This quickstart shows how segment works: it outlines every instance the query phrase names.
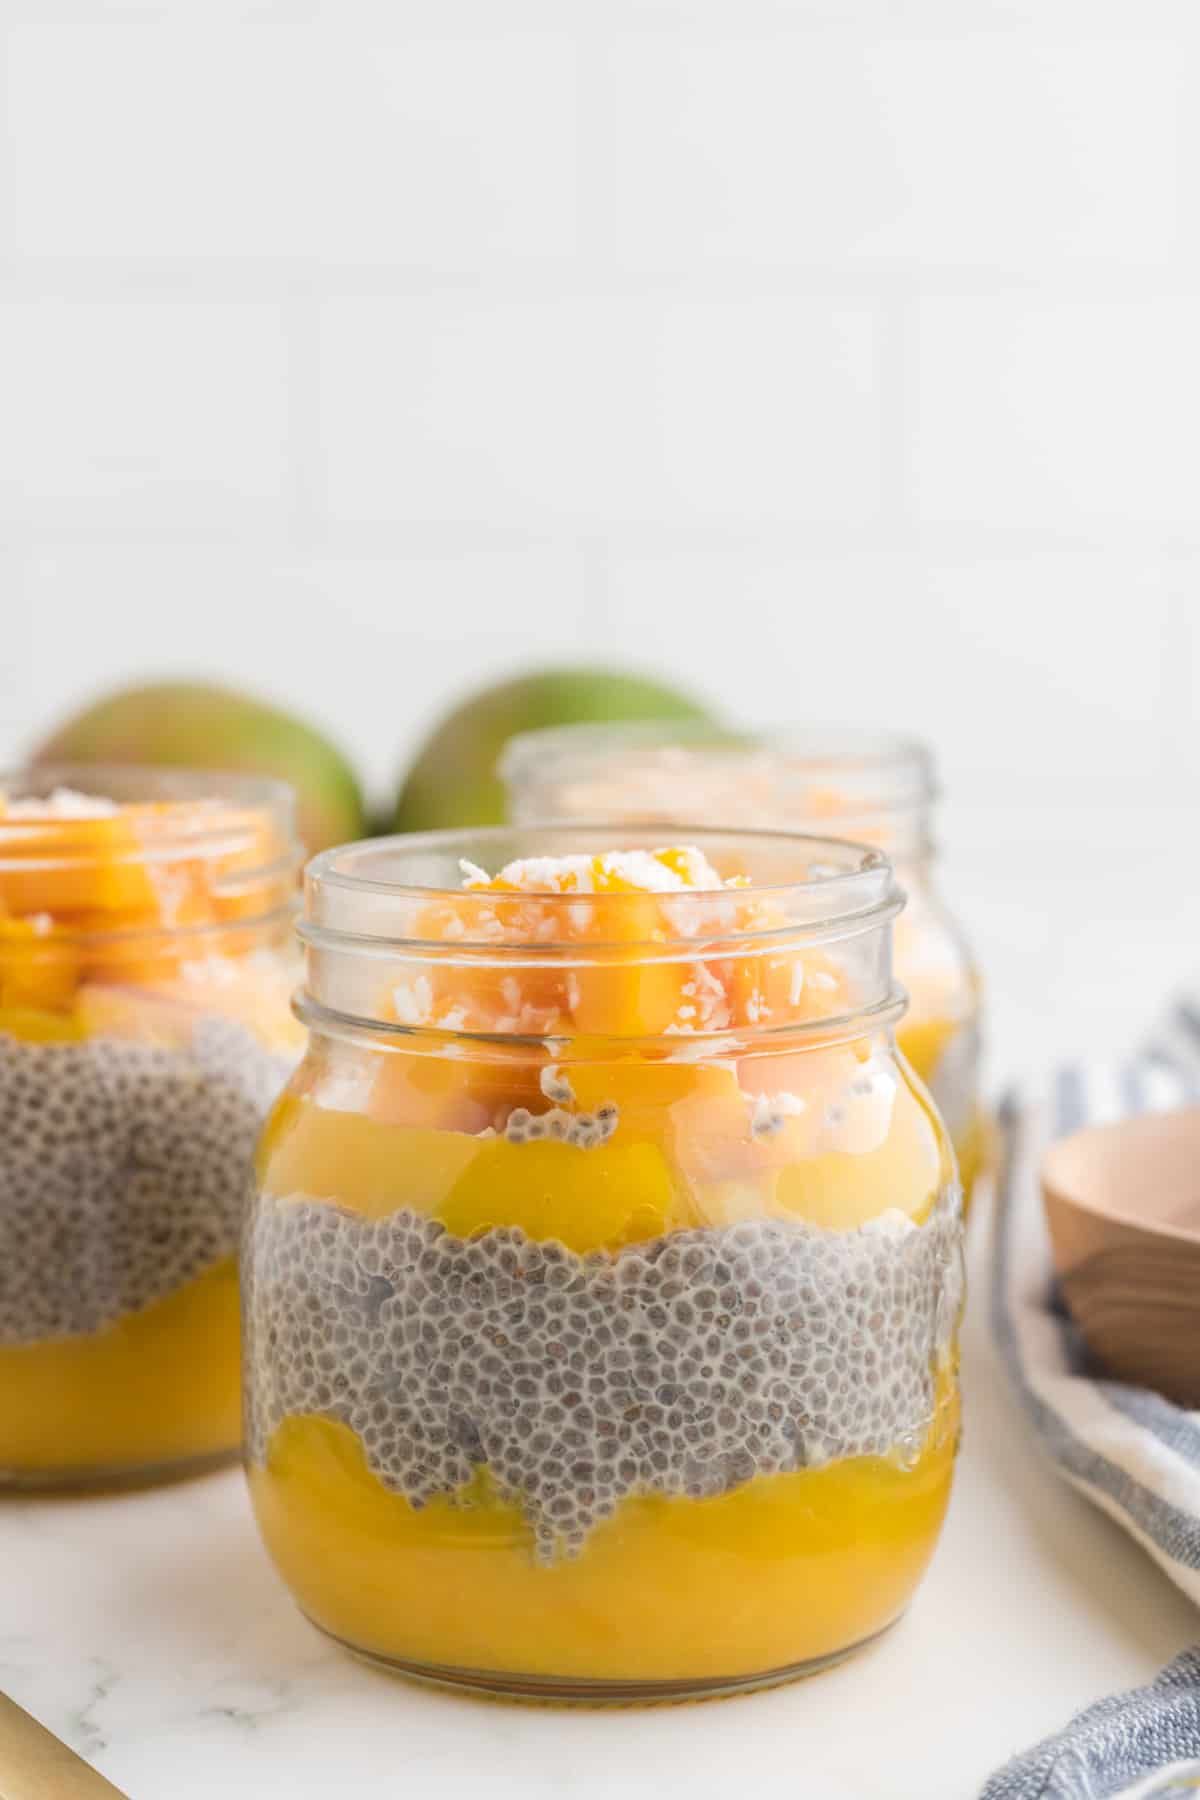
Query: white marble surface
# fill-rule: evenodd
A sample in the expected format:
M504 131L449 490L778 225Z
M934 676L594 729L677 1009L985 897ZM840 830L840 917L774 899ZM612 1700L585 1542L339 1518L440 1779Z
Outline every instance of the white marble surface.
M988 1221L980 1215L972 1228L975 1293L966 1336L967 1434L949 1524L935 1564L908 1618L875 1650L814 1680L768 1694L707 1705L609 1713L512 1707L415 1689L362 1667L324 1641L297 1613L259 1548L238 1473L124 1498L4 1503L0 1508L0 1685L137 1800L210 1800L216 1795L272 1800L349 1800L376 1795L501 1800L716 1800L736 1791L873 1800L971 1800L992 1767L1103 1692L1143 1679L1200 1632L1197 1614L1130 1542L1043 1466L1012 1404L987 1340L983 1285Z

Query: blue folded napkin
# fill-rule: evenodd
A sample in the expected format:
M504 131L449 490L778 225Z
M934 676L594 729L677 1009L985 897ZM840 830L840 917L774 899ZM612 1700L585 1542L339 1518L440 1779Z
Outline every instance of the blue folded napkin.
M1013 1092L1000 1108L1001 1156L996 1198L991 1314L998 1345L1023 1406L1046 1448L1066 1478L1133 1535L1178 1585L1200 1605L1200 1413L1187 1412L1149 1391L1107 1379L1093 1367L1057 1291L1038 1178L1042 1153L1053 1139L1082 1126L1200 1102L1200 1004L1184 999L1142 1054L1120 1065L1070 1065L1059 1070L1045 1092ZM1179 1657L1150 1686L1101 1701L1073 1721L1063 1732L1015 1760L989 1781L981 1800L1167 1800L1167 1796L1200 1795L1200 1647Z
M1200 1649L1191 1649L1179 1656L1148 1686L1104 1699L1077 1716L1064 1731L1008 1764L987 1783L980 1800L1176 1800L1200 1794Z

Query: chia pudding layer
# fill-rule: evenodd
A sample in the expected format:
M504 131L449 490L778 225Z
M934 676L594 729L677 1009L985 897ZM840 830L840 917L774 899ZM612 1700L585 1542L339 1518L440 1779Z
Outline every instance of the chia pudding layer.
M95 1334L166 1297L237 1251L255 1140L266 1111L288 1074L292 1063L264 1049L249 1029L234 1021L210 1015L199 1019L185 1045L167 1048L103 1035L82 1041L35 1043L0 1030L0 1346Z
M405 1208L376 1219L306 1198L259 1199L250 1215L242 1254L247 1452L263 1466L276 1428L289 1416L320 1416L349 1425L378 1481L418 1509L439 1495L472 1505L471 1484L482 1466L499 1498L522 1509L540 1562L579 1554L590 1531L634 1494L715 1497L760 1476L823 1466L842 1458L888 1456L913 1466L936 1424L938 1375L949 1359L962 1301L959 1196L950 1189L923 1225L892 1211L855 1230L838 1232L775 1216L721 1228L680 1230L612 1252L577 1253L506 1226L459 1238L428 1217Z

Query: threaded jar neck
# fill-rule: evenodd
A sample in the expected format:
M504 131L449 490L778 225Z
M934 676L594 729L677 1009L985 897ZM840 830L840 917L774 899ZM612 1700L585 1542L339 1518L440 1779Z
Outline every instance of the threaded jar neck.
M891 975L891 925L904 900L883 854L837 839L773 832L730 832L675 826L615 823L435 833L373 840L326 852L308 865L301 935L307 954L305 1017L392 1034L434 1033L528 1040L596 1038L660 1042L678 1052L733 1032L741 1040L834 1027L903 1008Z
M930 814L936 794L932 754L921 742L900 736L855 731L789 730L753 734L688 722L566 726L517 735L507 746L499 769L508 790L510 814L518 824L615 818L644 821L694 819L804 832L827 832L880 847L894 863L920 863L930 853Z
M293 793L284 783L214 772L145 767L63 764L0 771L0 915L79 945L205 934L278 923L293 908L300 851L295 834Z

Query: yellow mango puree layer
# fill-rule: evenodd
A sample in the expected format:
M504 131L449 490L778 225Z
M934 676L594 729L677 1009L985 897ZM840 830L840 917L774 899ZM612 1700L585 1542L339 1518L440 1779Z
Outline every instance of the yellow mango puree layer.
M312 1621L363 1651L406 1663L592 1681L737 1680L836 1654L884 1629L904 1609L932 1554L949 1500L957 1424L944 1422L912 1470L881 1458L849 1459L815 1470L759 1477L725 1495L701 1499L644 1495L626 1501L591 1533L579 1558L543 1567L533 1560L531 1535L518 1510L497 1500L481 1477L461 1502L438 1498L420 1511L384 1488L367 1467L359 1440L342 1424L311 1416L287 1418L273 1435L265 1468L250 1469L250 1489L260 1529L280 1573Z
M235 1450L240 1441L240 1327L236 1261L231 1256L164 1299L95 1334L0 1346L0 1475L63 1480L196 1460ZM299 1031L285 1005L286 963L280 958L278 972L268 960L248 966L244 981L237 963L185 986L127 987L87 983L74 990L61 1011L38 1005L0 1004L0 1033L34 1045L118 1039L172 1049L187 1046L199 1018L215 1015L244 1023L270 1048L288 1048ZM5 1148L0 1141L0 1187ZM102 1258L106 1247L98 1240L95 1253Z
M0 1473L47 1481L185 1462L235 1450L240 1440L239 1300L235 1259L229 1257L166 1298L93 1335L0 1346Z

